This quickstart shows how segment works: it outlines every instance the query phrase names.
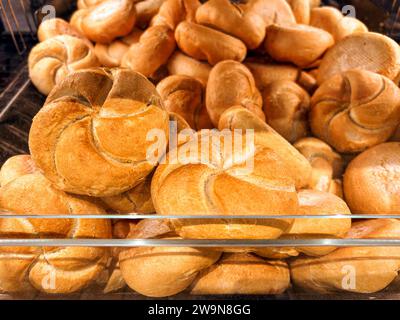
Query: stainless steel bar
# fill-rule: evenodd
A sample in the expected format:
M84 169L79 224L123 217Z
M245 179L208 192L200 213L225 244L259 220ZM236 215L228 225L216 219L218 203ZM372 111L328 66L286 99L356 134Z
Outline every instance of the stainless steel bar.
M7 1L11 16L12 16L16 28L16 32L17 32L21 43L23 48L20 52L20 50L18 50L19 54L23 54L26 51L27 47L26 43L22 34L20 25L13 6L11 3L11 0L9 0ZM5 12L6 14L8 13L6 12ZM13 32L12 29L11 32Z
M21 55L24 53L24 49L21 49L15 36L12 25L11 24L4 5L3 0L0 0L0 10L3 17L3 20L5 25L7 29L10 33L15 47L16 48L19 55Z

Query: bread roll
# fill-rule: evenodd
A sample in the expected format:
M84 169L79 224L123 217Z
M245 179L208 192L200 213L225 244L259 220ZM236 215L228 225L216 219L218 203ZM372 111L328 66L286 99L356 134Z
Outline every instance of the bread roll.
M43 20L39 26L37 35L40 42L42 42L51 38L62 35L68 35L76 37L87 41L88 45L90 43L77 29L64 20L59 18L55 18L53 19L49 19Z
M283 0L254 0L238 3L232 3L228 0L210 0L201 5L196 14L196 21L202 25L206 25L224 32L242 40L246 44L249 49L254 49L260 46L265 37L265 31L268 26L274 24L285 25L295 23L295 19L289 5Z
M123 57L128 51L131 45L135 43L139 42L140 37L143 33L141 29L134 28L134 30L128 35L122 38L115 40L108 44L97 43L94 48L94 51L102 66L111 67L120 67Z
M378 74L363 70L352 70L331 78L322 84L312 97L311 103L310 122L312 131L315 135L328 143L340 152L349 153L362 151L367 148L386 141L395 131L400 121L400 90L391 80Z
M151 189L152 197L156 211L160 216L172 214L177 215L265 215L278 214L286 215L291 213L296 215L298 202L293 179L287 175L287 167L282 162L280 157L270 148L261 144L258 137L254 134L254 141L242 134L226 130L221 132L204 130L196 134L193 139L177 148L177 153L171 152L167 155L167 159L157 169L153 178ZM233 239L237 238L246 239L269 239L277 237L290 226L292 219L256 220L211 220L198 219L194 220L172 220L176 231L182 238L201 239ZM246 198L242 198L241 194L248 194Z
M265 42L265 50L276 60L282 62L290 62L302 68L307 67L315 63L317 59L321 58L328 48L329 48L335 43L333 38L327 31L306 25L296 24L298 25L284 26L272 25L267 30L267 34Z
M59 83L70 73L79 70L99 66L99 62L92 50L84 40L67 35L51 38L38 44L31 50L28 61L30 78L37 89L44 95L48 95L55 85Z
M157 86L157 90L162 98L167 111L176 113L183 117L192 128L197 131L203 129L211 128L213 127L205 106L204 99L204 86L197 80L188 76L178 75L171 75L160 82Z
M346 200L349 206L354 213L365 214L384 214L388 215L395 214L400 214L400 190L399 186L400 170L400 143L393 142L378 145L369 149L358 156L350 163L346 170L344 177L344 191Z
M78 0L77 3L78 10L79 9L83 9L98 5L99 4L102 2L106 1L104 0Z
M150 130L156 129L168 133L168 114L163 108L160 97L155 88L144 76L126 69L98 69L82 70L70 75L53 90L45 105L34 118L29 137L29 144L32 156L36 164L56 187L68 192L99 197L117 195L132 188L153 170L155 163L147 160L147 149L155 143L145 139Z
M131 248L122 251L119 256L119 260L121 272L124 279L130 288L143 295L150 297L168 297L179 293L189 287L200 271L208 267L218 260L220 253L216 251L185 247L153 247L147 248L143 247L141 248Z
M161 7L157 15L152 19L151 24L152 26L157 25L165 26L171 29L171 30L175 30L179 23L183 21L195 22L195 14L197 9L200 5L199 0L166 0Z
M378 33L366 32L362 33L356 33L348 36L340 41L325 54L320 65L317 79L319 84L321 84L333 76L347 71L353 69L358 69L367 70L387 77L397 83L400 70L400 49L398 44L390 38Z
M299 24L303 24L307 25L310 23L311 7L311 1L309 0L287 0L288 4L289 3L295 17L297 23Z
M279 80L271 83L263 92L263 108L268 124L273 128L287 140L292 143L308 135L309 130L308 125L308 114L310 106L310 98L307 92L294 82L286 80Z
M147 29L142 35L138 43L132 45L122 59L122 67L127 67L134 71L139 72L148 77L158 70L163 65L168 61L168 59L175 49L175 42L173 34L167 26L154 26Z
M305 157L302 155L286 140L268 125L245 108L241 107L232 107L224 112L222 115L218 126L219 130L227 129L231 130L240 129L244 130L249 129L253 129L256 133L258 138L264 146L271 149L279 155L288 167L287 169L290 177L295 181L296 188L299 189L306 187L309 183L311 175L311 166Z
M5 162L1 168L0 173L0 187L1 187L21 176L35 172L37 170L33 161L29 155L17 155L10 158Z
M375 246L371 247L346 247L340 248L325 256L316 258L306 257L300 257L290 262L291 277L295 285L305 290L320 293L331 293L342 291L364 293L371 293L379 291L388 286L398 275L398 271L400 267L400 251L398 247L388 247ZM393 219L376 219L354 223L347 237L354 239L379 238L400 238L400 221Z
M74 13L70 22L74 27L82 33L89 39L94 42L105 43L109 43L116 38L128 35L132 30L135 24L136 16L135 3L131 0L104 0L79 10Z
M195 23L183 21L179 24L175 31L175 38L180 49L188 55L198 60L206 60L212 65L214 65L221 61L228 60L243 61L246 55L247 51L245 44L240 40L219 31Z
M146 28L148 25L150 21L159 11L159 10L162 5L166 0L146 0L138 2L135 6L136 10L136 25L142 28Z
M218 262L201 271L194 282L190 290L190 294L201 295L232 295L237 294L252 295L281 294L290 286L290 276L288 266L284 261L268 261L247 253L225 253Z
M205 86L207 85L209 74L212 67L207 63L199 61L188 56L176 50L175 52L170 58L167 64L168 71L172 75L184 75L192 77L198 80Z
M262 110L262 97L255 84L253 76L249 70L242 64L235 61L230 60L221 62L214 66L210 73L209 80L207 84L206 95L206 104L207 110L214 125L217 126L221 115L224 111L231 107L239 105L244 107L255 113L259 117L263 120L265 120L265 116Z
M59 248L39 247L0 247L0 292L25 293L35 289L48 293L68 294L84 288L96 279L104 268L108 258L108 250L104 248L86 247L63 247ZM44 215L63 214L71 215L78 214L101 214L105 213L102 208L82 198L75 197L53 188L49 181L38 171L32 170L30 156L17 156L8 160L1 170L1 177L14 177L0 187L0 208L14 214ZM111 237L111 228L108 220L96 219L0 219L0 238L95 238L106 239Z
M280 237L283 239L297 239L340 238L344 237L351 227L351 220L350 217L348 219L312 218L303 218L295 219L293 225ZM344 201L340 198L330 193L311 190L301 190L298 195L299 197L299 214L315 216L322 215L351 215L350 210ZM304 253L311 256L320 256L325 255L336 249L333 247L297 247L293 248L287 247L285 248L264 248L256 251L257 254L268 258L276 258L281 259L299 255L299 253Z
M334 180L342 176L344 166L344 162L341 156L337 153L326 143L314 137L308 137L300 140L295 143L294 146L310 163L312 167L312 174L308 188L315 190L326 192L330 192L331 189L335 194L340 192L337 188L339 187L338 182Z

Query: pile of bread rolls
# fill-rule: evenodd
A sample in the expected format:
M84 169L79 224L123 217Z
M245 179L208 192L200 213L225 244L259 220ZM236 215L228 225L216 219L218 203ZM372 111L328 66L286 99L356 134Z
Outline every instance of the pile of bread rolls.
M142 0L78 0L78 8L69 22L59 19L46 20L38 27L39 42L29 56L30 77L36 88L48 98L34 119L29 135L30 155L20 155L7 160L0 172L0 209L17 214L100 214L105 212L156 214L161 219L134 221L0 219L0 237L54 238L227 239L365 239L400 237L400 221L395 219L351 220L351 214L400 214L400 88L400 46L388 37L369 31L362 22L332 7L321 7L318 0L251 0L236 2L225 0ZM220 248L160 247L144 248L0 248L0 291L16 293L31 290L53 293L70 293L88 287L105 274L104 292L121 290L127 285L136 292L151 297L165 297L184 292L192 294L280 294L290 287L313 292L331 293L336 291L366 293L381 291L392 283L400 269L400 247L326 247ZM178 121L178 138L174 148L155 152L155 162L148 162L149 132L154 129L170 137L170 120ZM242 149L226 153L224 148L247 136L243 133L238 137L235 130L254 130L252 150ZM226 219L162 219L166 215L227 215ZM174 162L174 157L193 148L199 152L190 155L190 161ZM263 219L231 219L235 215L261 215ZM47 286L48 272L55 272L55 286ZM312 219L288 218L284 215L314 215ZM339 215L349 217L322 219L318 215ZM195 132L190 138L182 134L191 128ZM244 167L251 158L253 166L250 171ZM283 216L274 220L270 215Z

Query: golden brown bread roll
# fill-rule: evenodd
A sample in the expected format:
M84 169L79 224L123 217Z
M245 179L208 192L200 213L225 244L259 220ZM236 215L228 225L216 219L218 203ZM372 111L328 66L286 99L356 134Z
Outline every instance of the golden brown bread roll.
M155 163L147 160L147 150L154 142L146 140L146 135L154 128L168 133L168 114L163 108L160 97L155 88L144 76L126 69L97 69L86 70L72 74L57 86L48 98L45 105L34 118L29 137L29 144L32 156L36 164L52 182L59 189L74 193L99 197L117 195L132 188L152 171Z
M195 22L195 14L197 9L200 5L200 2L197 0L166 0L161 7L157 15L155 15L151 22L151 26L157 25L168 26L171 30L175 30L179 23L183 21Z
M400 90L391 80L378 74L363 70L352 70L331 78L322 84L312 97L311 103L310 122L313 133L340 152L349 153L362 151L369 147L386 141L395 131L400 121Z
M104 248L86 247L62 247L58 248L42 247L0 247L0 292L25 293L34 289L49 293L71 293L86 287L98 277L104 268L108 259L108 250ZM13 175L13 179L2 185L0 189L0 208L14 214L44 215L65 214L69 215L82 214L105 214L104 209L86 200L67 194L52 187L50 183L40 172L32 170L30 156L17 156L8 160L1 170L1 176L5 177ZM111 229L109 221L100 219L0 219L0 238L95 238L106 239L111 237Z
M208 268L201 271L192 285L190 291L191 294L199 295L240 294L258 294L262 295L269 294L281 294L290 286L290 276L288 266L284 261L268 261L248 253L224 253L220 260Z
M86 37L93 42L109 43L116 38L128 35L132 30L135 24L136 16L135 3L131 0L104 0L76 11L71 18L70 23Z
M302 68L308 67L314 63L334 44L334 39L328 32L311 26L296 24L298 25L283 26L273 25L268 28L265 43L265 50L276 60L282 62L290 62Z
M0 187L3 186L21 176L37 171L34 163L30 155L18 155L10 158L5 162L1 168L0 173Z
M333 150L328 144L314 137L308 137L300 140L295 143L294 146L310 163L312 167L312 173L308 188L315 190L326 192L332 191L335 195L340 195L340 183L336 179L342 176L344 166L344 162L340 155Z
M385 76L397 83L400 70L400 49L398 44L390 38L378 33L366 32L352 34L341 40L326 53L323 58L320 65L317 79L319 84L321 84L333 76L347 71L353 69L359 69L371 71Z
M117 39L113 41L109 44L96 43L94 48L94 52L99 60L102 66L109 67L120 67L123 57L128 51L131 45L138 42L143 32L142 30L136 28L128 35L122 38Z
M189 125L192 128L197 131L203 129L213 128L212 124L206 109L204 101L204 88L200 81L197 80L188 76L180 75L173 75L164 79L158 84L156 88L162 99L163 99L164 105L167 111L175 113L183 117Z
M344 177L344 188L345 198L349 206L354 213L365 214L400 214L400 190L399 186L400 170L400 143L396 142L390 142L373 147L362 153L352 160L346 170Z
M289 4L292 10L295 17L297 23L299 24L303 24L307 25L310 23L311 7L311 2L313 1L307 0L286 0Z
M351 219L310 218L300 218L294 220L293 225L281 237L281 239L302 239L335 238L340 238L344 237L351 227ZM330 193L311 190L302 190L298 193L299 199L299 214L316 216L321 215L350 215L351 213L346 203L340 198ZM264 248L255 252L264 257L281 259L299 255L299 253L304 253L311 256L320 256L325 255L336 249L333 247L299 247L293 248L288 247L284 248Z
M223 61L214 66L210 73L209 79L207 84L206 93L206 104L207 110L214 125L217 126L221 115L223 112L231 107L239 105L244 107L255 113L259 117L263 120L265 120L265 116L262 110L262 97L255 84L255 81L250 71L242 64L235 61L229 60L227 61Z
M224 112L221 116L218 126L219 130L227 129L231 130L238 129L246 130L247 129L252 129L256 131L257 136L262 142L262 144L271 149L279 155L288 167L288 175L294 179L297 190L308 186L312 170L311 166L305 157L285 139L263 121L248 110L242 107L232 107Z
M53 19L49 19L43 20L39 26L37 35L40 42L42 42L48 39L53 38L60 35L68 35L76 37L87 41L88 45L90 43L77 29L64 20L59 18L55 18Z
M268 26L275 23L284 25L295 23L295 19L289 5L283 0L251 0L244 2L232 3L228 0L210 0L201 5L196 14L196 19L197 23L217 29L240 39L246 44L249 49L254 49L260 46L265 37L265 31Z
M375 246L371 247L346 247L340 248L325 256L316 258L306 257L300 257L290 262L291 278L296 286L309 291L321 293L331 293L342 291L364 293L371 293L379 291L388 286L398 275L398 271L400 267L400 252L398 247L388 247ZM398 239L400 236L400 221L393 219L375 219L354 223L346 238L352 239L385 238L394 238Z
M83 9L98 5L99 4L102 2L106 1L104 0L78 0L77 3L78 10L79 9Z
M168 70L171 75L184 75L192 77L198 80L205 86L207 85L209 74L212 68L208 63L199 61L188 56L176 50L175 52L168 61L167 66Z
M310 106L310 98L307 92L294 82L286 80L279 80L271 83L262 93L263 101L263 109L266 116L267 123L287 140L292 143L308 135L309 130L308 123L308 114Z
M177 148L177 152L169 152L166 161L159 165L153 177L151 189L153 202L157 212L160 216L172 214L177 215L263 215L267 217L272 214L296 214L298 203L294 180L287 175L287 168L280 157L270 148L262 144L256 133L253 141L246 135L228 130L220 132L212 130L202 130L193 139ZM190 220L179 220L172 221L178 235L184 238L217 239L251 238L258 239L262 238L267 239L276 238L290 226L292 219L256 220L249 219L239 220L206 220L202 219ZM249 195L243 198L243 194Z
M245 44L240 40L224 33L195 23L184 21L178 25L175 31L175 38L178 45L181 50L188 55L198 60L207 60L212 66L223 60L228 60L243 61L246 55L247 51Z
M139 72L148 77L154 73L163 65L168 61L168 59L175 49L175 41L173 33L167 26L154 26L147 29L141 36L139 42L132 45L122 59L122 67L127 67L134 71Z
M99 66L99 62L94 53L84 40L67 35L62 35L47 40L36 45L30 52L28 61L30 78L38 90L44 95L48 95L55 85L59 83L70 73L79 70Z
M162 5L166 0L143 0L145 1L140 1L135 5L136 9L136 25L142 28L146 28L148 25L151 19L158 13L160 8Z

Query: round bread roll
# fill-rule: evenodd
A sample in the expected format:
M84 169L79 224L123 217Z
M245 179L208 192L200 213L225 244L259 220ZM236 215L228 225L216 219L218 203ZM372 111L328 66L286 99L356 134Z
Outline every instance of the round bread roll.
M51 38L62 35L68 35L76 37L87 41L88 44L92 44L74 27L64 20L59 18L54 18L52 19L47 19L43 20L39 26L37 33L39 41L42 42Z
M290 177L294 179L297 190L308 186L312 169L310 164L304 156L286 140L268 125L251 112L244 108L239 106L235 106L225 111L221 116L218 127L220 131L226 129L232 130L239 129L243 130L250 129L255 131L258 137L266 147L271 149L280 156L287 166L287 168Z
M368 32L368 29L366 25L359 20L355 18L346 16L341 19L338 24L333 35L336 42L338 42L348 36L355 33L364 33Z
M243 61L246 55L247 51L245 44L240 40L221 32L202 25L185 21L178 25L175 31L175 38L179 47L183 52L192 57L199 60L207 60L209 64L214 65L223 60L228 60Z
M1 168L0 173L0 187L1 187L21 176L37 171L37 170L33 161L29 155L17 155L10 158L5 162Z
M128 35L132 30L135 24L136 18L136 13L134 1L130 0L106 0L97 2L92 5L76 11L73 15L70 22L72 26L73 26L89 39L94 42L105 43L109 43L116 38Z
M397 83L400 71L400 47L395 41L381 34L369 32L352 34L341 40L324 55L320 65L317 79L319 84L321 84L333 76L347 71L353 69L358 69L367 70L387 77Z
M122 67L127 67L134 71L139 72L148 77L157 71L160 67L166 63L175 49L175 41L172 30L165 26L154 26L147 29L141 36L139 42L132 45L122 59Z
M97 278L105 267L109 255L107 249L91 247L62 247L58 248L46 247L0 247L0 292L25 293L35 289L48 293L68 294L79 290L87 286ZM17 156L8 160L1 170L1 177L14 177L6 183L1 185L0 192L0 208L14 214L44 215L65 214L105 214L104 209L82 198L75 197L53 188L50 183L40 172L32 170L30 156ZM92 219L0 219L0 238L95 238L106 239L111 237L111 227L108 220Z
M287 0L292 10L295 17L297 23L299 24L303 24L307 25L310 23L311 7L311 2L313 1L307 0Z
M123 57L128 51L131 45L138 42L143 32L142 30L136 28L128 35L113 41L109 44L96 43L94 48L94 52L99 60L102 66L111 67L120 67Z
M195 22L195 15L196 11L200 5L199 0L166 0L160 8L159 12L154 17L151 22L152 26L156 25L160 25L165 26L171 29L171 30L175 30L179 23L183 21Z
M99 66L99 62L94 53L84 40L67 35L62 35L47 40L36 45L30 52L28 62L30 78L37 89L44 95L48 95L55 85L61 82L66 76L72 72L83 69L95 67Z
M99 197L116 195L131 189L152 171L156 163L147 160L147 149L155 143L145 139L150 130L159 130L168 136L168 114L163 108L161 99L153 85L142 75L126 69L102 69L98 68L73 73L57 86L48 97L45 105L34 118L29 137L29 145L33 159L44 174L57 188L68 192Z
M140 1L135 5L136 9L136 25L143 29L147 27L151 19L158 13L160 8L162 5L166 0L143 0L145 1Z
M310 98L307 92L294 82L286 80L274 81L264 90L262 95L264 104L263 103L263 108L268 124L273 128L287 140L292 143L308 135L309 130L308 123L308 114L310 106Z
M220 260L208 268L201 271L194 282L189 293L196 295L230 295L237 294L252 295L281 294L290 286L290 275L288 265L282 261L268 261L248 253L224 253Z
M265 31L268 26L275 23L281 25L293 24L295 21L292 11L285 0L251 0L244 2L232 3L228 0L210 0L201 5L196 13L196 20L198 24L206 25L224 32L233 36L243 41L249 49L254 49L260 46L265 37Z
M262 145L256 133L253 140L244 134L227 130L220 132L212 130L202 130L193 139L177 148L176 152L171 152L167 155L167 159L159 165L152 180L151 193L156 212L161 216L166 215L260 215L284 215L297 213L298 203L294 180L287 175L287 168L280 157L269 147ZM252 219L234 220L207 220L199 218L195 220L174 219L172 222L178 235L183 238L198 239L265 239L278 238L290 225L293 219L256 220ZM241 196L247 194L246 199Z
M150 297L168 297L179 293L189 287L200 271L208 267L217 261L220 256L220 252L202 249L183 247L155 247L143 248L132 248L122 251L119 256L119 262L122 275L124 279L130 288L143 295Z
M199 61L188 56L176 50L175 52L170 58L167 64L168 71L172 75L184 75L192 77L198 80L205 86L207 85L209 74L212 68L208 63Z
M354 213L365 214L384 214L388 215L395 214L400 214L400 143L393 142L378 145L371 148L359 155L353 160L350 163L346 170L344 177L344 190L346 202Z
M395 131L400 122L400 90L391 80L378 74L363 70L351 70L329 79L320 86L313 96L311 102L310 122L312 131L315 135L328 143L340 152L349 153L360 152L367 148L383 142L390 138Z
M310 163L312 167L312 173L308 188L315 190L326 192L330 192L330 190L335 194L341 194L339 183L336 179L341 177L343 172L344 162L341 156L337 153L326 143L314 137L309 137L298 140L294 145L294 146Z
M281 239L296 239L343 238L351 227L351 217L347 219L337 219L323 218L317 219L303 218L295 219L293 225L281 237ZM350 210L345 202L340 198L330 193L311 190L302 190L298 193L299 199L299 214L316 216L321 215L351 215ZM328 254L337 248L333 247L298 247L294 248L287 247L283 248L264 248L256 251L257 254L264 257L281 259L299 255L300 252L311 256L322 256Z
M398 276L398 272L400 268L400 251L398 247L388 247L375 246L371 247L346 247L340 248L325 256L316 258L306 257L300 257L290 262L291 278L295 285L305 290L320 293L332 293L340 291L363 293L371 293L379 291L385 288ZM395 219L374 219L354 223L347 237L351 239L384 238L394 238L398 239L400 236L400 221Z
M317 61L317 59L321 58L328 48L330 48L334 43L333 37L326 31L311 26L298 24L296 25L285 26L273 25L267 29L267 34L265 42L265 50L276 60L282 62L290 62L302 68L308 67Z
M180 75L172 75L162 80L156 87L158 92L163 100L166 110L177 114L183 117L190 127L197 131L203 129L213 128L212 124L206 109L203 96L204 96L204 86L197 80L188 76Z
M206 90L206 106L212 122L217 127L221 115L224 111L234 106L239 105L244 107L255 113L260 119L265 120L265 116L262 110L262 97L255 84L255 81L250 71L242 64L235 61L230 60L221 62L214 66L210 73L209 79Z

